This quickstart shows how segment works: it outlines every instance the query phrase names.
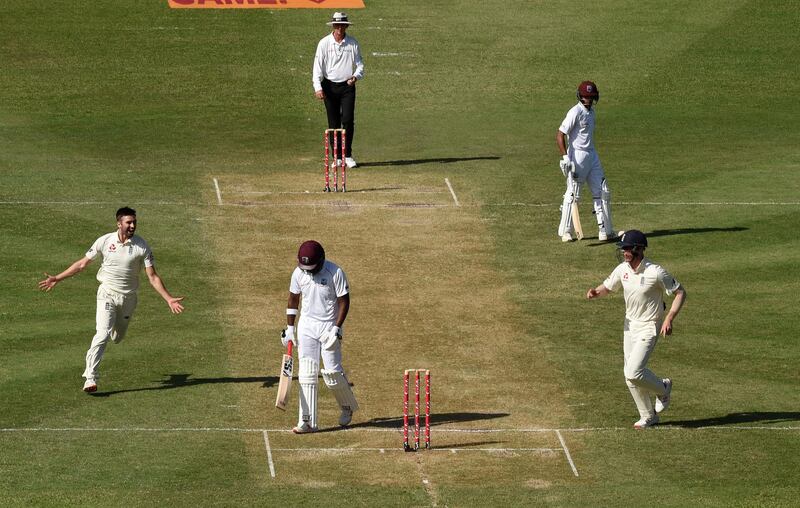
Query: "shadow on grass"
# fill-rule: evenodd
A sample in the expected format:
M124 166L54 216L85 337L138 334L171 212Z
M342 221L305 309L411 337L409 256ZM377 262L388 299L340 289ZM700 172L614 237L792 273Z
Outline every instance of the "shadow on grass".
M694 428L709 427L753 423L771 424L793 422L800 421L800 412L793 412L786 411L782 412L747 412L729 413L728 415L694 420L684 420L663 422L660 426L675 426L687 428Z
M262 387L269 388L277 385L279 379L277 376L255 377L228 377L206 378L191 378L191 374L167 374L167 379L159 381L160 386L155 386L109 391L100 391L90 394L95 397L107 397L114 395L125 393L148 391L164 390L209 384L232 383L262 383Z
M750 228L742 227L734 227L722 228L706 227L704 228L682 228L666 230L654 230L650 232L644 231L645 235L649 239L662 236L670 236L692 234L696 234L720 232L739 232L746 231ZM592 237L584 237L584 239L595 240L595 242L587 245L593 247L601 246L610 244L614 246L620 237L604 242L599 241L597 236Z
M479 157L466 157L458 158L454 157L444 158L415 159L382 161L359 163L358 167L402 166L435 163L441 163L443 164L470 161L489 160L499 160L500 156L481 156Z
M433 414L430 416L431 426L442 425L452 423L467 422L487 420L507 417L510 413L453 413ZM374 418L368 421L353 424L348 426L349 429L358 428L391 428L402 429L403 421L403 417L389 417L387 418ZM409 418L409 424L413 427L413 413ZM340 430L338 428L324 429L326 431ZM421 416L421 424L424 424L424 416Z

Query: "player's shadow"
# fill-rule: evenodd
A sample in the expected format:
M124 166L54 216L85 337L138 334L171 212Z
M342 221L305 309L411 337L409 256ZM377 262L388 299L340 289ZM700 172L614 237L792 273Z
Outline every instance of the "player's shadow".
M694 420L665 421L660 426L673 426L687 428L695 428L733 425L751 423L774 424L800 421L800 412L795 412L785 411L783 412L742 412L730 413L724 416L713 417Z
M656 237L667 236L708 233L721 232L739 232L746 231L750 228L742 227L731 227L725 228L705 227L703 228L683 228L664 230L643 231L648 239ZM613 246L620 238L617 238L607 242L603 242L597 241L594 243L589 244L589 246L594 247L612 244ZM598 240L596 236L592 237L588 239Z
M746 231L750 228L742 227L732 227L724 228L707 227L703 228L685 228L662 230L654 230L649 232L645 232L645 235L649 238L664 236L668 236L703 233L724 232L739 232Z
M430 420L431 426L443 425L453 423L458 423L488 420L507 417L510 413L481 413L460 412L456 413L435 413L430 416ZM403 416L399 417L375 418L368 421L350 425L348 428L381 428L390 429L394 428L401 429L403 425ZM421 423L424 423L424 415L421 415ZM413 422L413 413L408 419Z
M108 391L100 391L90 394L96 397L106 397L124 393L148 391L167 390L209 384L232 383L262 383L262 387L269 388L277 385L279 379L277 376L251 377L226 377L204 378L192 378L190 374L181 373L177 374L166 374L166 379L159 381L160 386L154 386Z
M490 160L499 160L500 156L477 156L475 157L453 157L439 158L417 159L411 159L380 161L359 163L358 167L371 167L394 166L401 166L438 163L444 164L471 161Z

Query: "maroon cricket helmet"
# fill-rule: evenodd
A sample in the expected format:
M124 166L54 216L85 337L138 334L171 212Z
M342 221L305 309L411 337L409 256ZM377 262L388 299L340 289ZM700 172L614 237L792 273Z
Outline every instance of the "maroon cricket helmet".
M599 91L595 83L587 80L580 83L576 94L579 101L581 97L589 97L597 101L599 100Z
M302 270L313 271L321 266L325 259L325 253L321 244L313 240L309 240L301 244L298 253L298 265Z

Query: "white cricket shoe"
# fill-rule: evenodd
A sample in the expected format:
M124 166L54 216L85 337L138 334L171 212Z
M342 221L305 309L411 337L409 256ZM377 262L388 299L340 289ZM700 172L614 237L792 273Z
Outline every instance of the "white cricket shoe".
M613 231L609 234L604 231L599 231L598 238L599 241L606 241L614 239L618 237L617 233Z
M93 393L97 391L97 384L95 380L91 378L87 378L83 386L83 391L87 393Z
M301 434L317 432L318 428L309 426L311 425L307 422L303 422L303 423L298 425L292 429L292 432L296 434Z
M658 414L664 411L669 407L671 395L672 386L672 382L670 378L666 378L662 380L665 390L665 394L661 396L656 396L655 410Z
M340 415L339 420L339 425L343 427L348 425L352 422L353 412L350 408L343 408Z
M347 166L347 168L353 168L357 167L357 164L353 157L346 157L345 160L345 162Z
M567 232L561 236L561 241L566 243L567 242L572 242L573 240L571 233Z
M634 429L638 430L642 430L655 425L659 424L659 417L657 414L651 415L653 416L642 418L634 423Z

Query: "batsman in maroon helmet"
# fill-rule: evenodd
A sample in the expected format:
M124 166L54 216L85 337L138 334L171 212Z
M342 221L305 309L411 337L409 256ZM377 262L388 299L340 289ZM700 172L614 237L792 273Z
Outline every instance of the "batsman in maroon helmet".
M301 434L317 431L317 394L318 378L321 373L326 385L333 393L341 409L339 426L348 426L358 405L343 368L341 345L344 324L350 308L349 286L345 273L339 266L325 258L325 251L319 242L308 240L299 247L296 266L291 277L287 309L287 327L281 335L284 348L290 340L297 345L299 365L299 413L297 425L292 429L294 433ZM320 370L320 357L325 367Z
M606 180L604 170L594 145L595 112L593 107L599 99L599 90L593 81L584 81L578 86L577 93L578 103L568 111L557 132L556 139L557 145L562 157L560 168L567 181L566 191L564 195L558 234L564 242L572 241L574 233L571 212L572 202L579 199L582 185L587 182L592 195L593 209L598 225L598 240L606 241L617 237L612 225L610 201L611 193Z

